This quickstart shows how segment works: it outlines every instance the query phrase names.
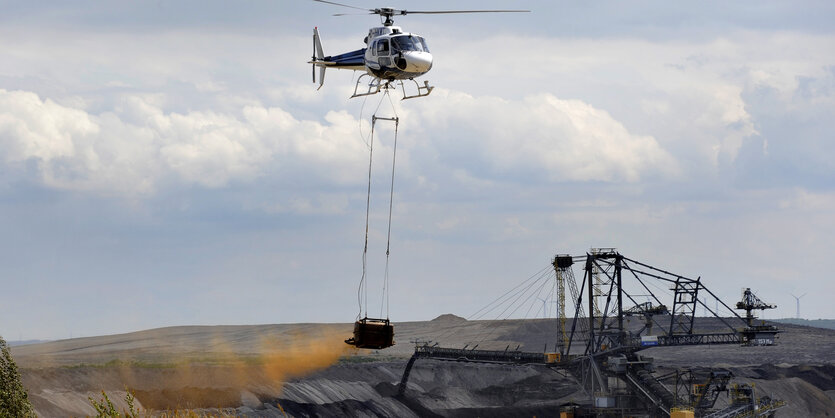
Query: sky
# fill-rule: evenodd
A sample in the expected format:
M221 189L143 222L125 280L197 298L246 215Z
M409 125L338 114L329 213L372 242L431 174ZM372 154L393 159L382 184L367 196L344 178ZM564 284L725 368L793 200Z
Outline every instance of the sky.
M746 287L779 308L763 313L766 318L794 317L796 294L805 318L835 318L835 283L825 270L835 243L835 17L835 2L708 1L695 4L658 1L547 2L543 1L390 1L386 6L410 9L531 9L530 14L410 15L397 18L395 24L426 37L435 63L424 79L436 88L429 97L399 102L400 94L349 99L358 73L329 70L322 90L310 81L311 29L318 26L327 55L359 49L368 28L380 25L377 16L331 16L348 10L304 0L48 1L0 1L0 285L0 334L9 339L57 339L189 324L245 324L353 321L357 314L357 288L362 272L371 114L400 117L389 268L390 317L396 321L428 320L447 312L466 317L547 265L556 253L583 254L593 247L615 247L625 256L701 281L731 305ZM380 313L386 242L389 177L394 135L391 123L376 124L368 257L369 316ZM372 8L382 4L344 0L351 5Z

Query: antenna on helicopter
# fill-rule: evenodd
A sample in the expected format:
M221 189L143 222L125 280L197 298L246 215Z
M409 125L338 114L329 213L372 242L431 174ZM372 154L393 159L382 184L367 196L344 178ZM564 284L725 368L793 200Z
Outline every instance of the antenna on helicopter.
M312 0L314 1L354 9L366 11L370 14L376 14L385 18L383 26L392 26L394 23L393 16L404 16L408 14L452 14L475 13L523 13L530 12L530 10L454 10L432 11L420 11L395 9L386 7L370 9L366 9L358 7L339 3L325 0ZM338 13L333 16L345 16L351 14L343 13Z

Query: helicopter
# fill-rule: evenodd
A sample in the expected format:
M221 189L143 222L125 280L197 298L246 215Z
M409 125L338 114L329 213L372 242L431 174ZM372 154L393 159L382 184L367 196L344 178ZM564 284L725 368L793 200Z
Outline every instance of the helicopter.
M357 80L352 98L372 95L391 88L393 84L399 83L403 90L402 100L428 96L434 88L426 79L421 86L415 79L432 70L433 58L424 37L414 33L404 32L401 27L394 25L393 16L404 16L408 14L450 14L473 13L507 13L530 12L529 10L455 10L433 11L415 11L395 9L388 7L367 9L324 0L312 0L314 1L363 11L367 14L375 14L381 16L383 26L370 28L364 41L367 47L333 56L325 56L317 26L313 31L313 54L311 62L313 73L313 82L317 83L315 68L319 67L319 90L323 86L326 69L331 68L364 71ZM417 90L411 94L407 93L404 82L408 80L415 84ZM344 16L348 14L338 13L333 16ZM359 88L366 80L365 89Z

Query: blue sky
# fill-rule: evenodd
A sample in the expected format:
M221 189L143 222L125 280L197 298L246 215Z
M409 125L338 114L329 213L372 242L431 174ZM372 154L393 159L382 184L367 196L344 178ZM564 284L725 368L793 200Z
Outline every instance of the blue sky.
M391 2L388 6L425 9L529 8L532 14L432 16L412 15L396 19L399 26L427 37L436 64L426 78L437 88L428 98L382 105L381 112L401 116L391 262L391 316L395 321L430 319L443 313L470 314L543 267L555 253L581 254L591 247L616 247L629 257L702 280L729 303L746 287L780 307L765 317L794 316L794 294L804 294L802 316L835 318L829 297L835 289L825 267L835 243L835 140L835 47L834 6L829 2L705 2L694 5L663 2L425 2ZM312 1L3 2L0 30L0 251L0 334L10 339L53 338L121 332L169 325L352 321L356 314L355 290L361 274L369 117L380 98L349 99L354 73L330 71L320 92L310 80L311 31L318 25L327 55L359 48L367 29L378 24L376 16L331 17L342 10ZM369 260L371 301L379 291L385 241L386 153L391 151L392 131L380 128Z

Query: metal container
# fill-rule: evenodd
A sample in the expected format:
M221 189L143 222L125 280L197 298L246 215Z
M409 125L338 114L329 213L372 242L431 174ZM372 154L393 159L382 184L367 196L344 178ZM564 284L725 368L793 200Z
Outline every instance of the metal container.
M375 319L366 317L355 322L354 328L353 337L345 341L348 345L353 345L358 348L377 349L387 348L395 344L393 339L394 333L393 326L388 319Z

